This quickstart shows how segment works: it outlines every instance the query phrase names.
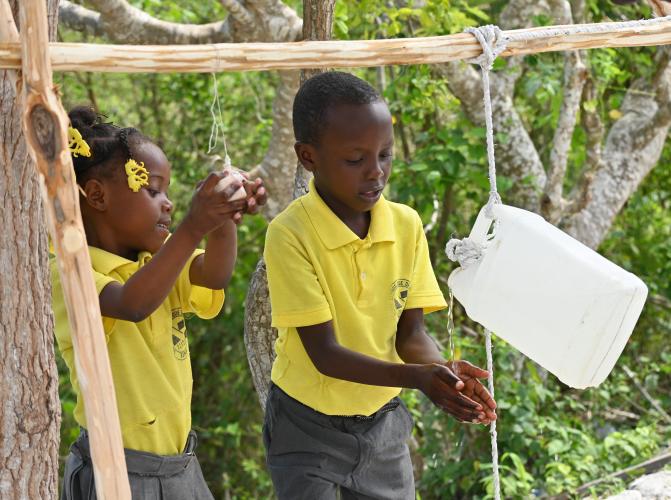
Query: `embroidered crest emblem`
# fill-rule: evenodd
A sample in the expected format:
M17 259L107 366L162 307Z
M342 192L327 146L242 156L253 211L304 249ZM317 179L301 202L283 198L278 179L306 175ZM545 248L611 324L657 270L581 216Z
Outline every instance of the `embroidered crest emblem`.
M176 359L183 360L188 357L188 345L186 337L186 330L184 317L180 308L172 309L172 336L173 352Z
M398 279L394 281L391 287L391 295L393 303L397 316L400 316L405 307L406 302L410 286L410 281L406 279Z

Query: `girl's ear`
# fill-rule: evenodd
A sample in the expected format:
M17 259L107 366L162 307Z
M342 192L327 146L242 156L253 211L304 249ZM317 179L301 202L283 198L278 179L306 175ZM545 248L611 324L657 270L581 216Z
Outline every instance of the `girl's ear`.
M297 157L299 161L307 171L314 173L316 168L315 159L316 152L314 146L305 143L297 142L294 147Z
M96 179L91 179L85 182L84 189L83 187L86 196L85 198L86 204L95 210L102 212L106 211L108 202L109 195L102 182Z

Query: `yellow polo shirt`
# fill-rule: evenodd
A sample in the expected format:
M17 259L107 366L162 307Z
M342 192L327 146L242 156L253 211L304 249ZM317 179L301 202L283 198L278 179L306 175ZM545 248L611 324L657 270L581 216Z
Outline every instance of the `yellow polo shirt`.
M104 317L103 322L115 388L124 447L164 455L182 454L191 425L192 377L184 314L194 313L205 320L217 316L223 304L225 292L192 285L189 278L189 271L192 260L203 251L198 249L186 264L169 295L159 308L143 321L136 323ZM73 345L56 260L51 258L52 292L56 339L61 353L70 371L71 382L78 399L73 415L81 426L87 427L84 404L75 368ZM97 293L113 281L124 283L151 259L151 254L143 251L135 262L94 247L89 247Z
M305 350L296 329L332 320L337 340L344 347L385 361L402 363L395 349L397 323L404 309L423 308L426 313L447 307L438 285L430 263L427 243L420 218L416 212L407 206L387 201L382 197L372 209L369 234L361 240L332 212L320 197L311 181L309 193L293 202L270 223L266 237L265 256L272 311L272 325L278 329L279 336L275 344L276 356L272 370L272 381L295 399L320 412L331 415L370 415L399 393L400 388L359 384L325 376L316 369Z

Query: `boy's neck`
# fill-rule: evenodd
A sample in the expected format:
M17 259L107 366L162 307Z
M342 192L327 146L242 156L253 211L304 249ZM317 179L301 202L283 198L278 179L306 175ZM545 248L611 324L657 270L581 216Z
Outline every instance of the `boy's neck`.
M368 234L371 221L371 211L362 212L356 211L351 209L334 198L324 194L315 184L316 191L320 197L329 208L349 229L361 239L365 239Z

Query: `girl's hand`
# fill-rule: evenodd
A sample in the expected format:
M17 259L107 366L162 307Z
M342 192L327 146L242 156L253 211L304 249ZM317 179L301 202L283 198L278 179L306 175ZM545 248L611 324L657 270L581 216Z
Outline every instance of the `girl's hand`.
M244 186L247 193L247 205L245 209L245 213L254 214L258 212L260 206L265 205L267 198L267 191L263 185L263 181L260 177L252 181L244 182Z
M433 364L417 365L416 380L416 387L422 391L435 405L458 420L464 422L477 423L487 418L483 406L463 393L465 385L463 381L454 374L452 370L444 365L435 363Z
M230 173L228 172L214 172L209 174L207 178L199 183L193 196L189 210L183 222L201 238L228 220L238 223L241 219L242 215L247 203L245 199L230 201L231 196L242 186L241 182L236 180L220 191L215 190L216 184Z

